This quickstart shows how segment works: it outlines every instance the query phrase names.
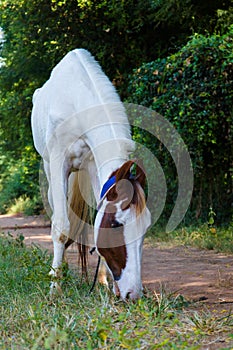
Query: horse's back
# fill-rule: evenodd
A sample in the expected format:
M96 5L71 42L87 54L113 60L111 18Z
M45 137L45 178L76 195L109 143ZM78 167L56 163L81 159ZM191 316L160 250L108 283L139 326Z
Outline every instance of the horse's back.
M32 125L33 134L35 145L39 153L43 152L46 143L57 126L73 115L99 105L120 102L120 100L113 86L91 54L87 51L83 49L77 49L68 53L54 68L49 79L41 88L36 90L33 96Z
M99 65L91 55L89 52L83 49L77 49L68 53L54 68L48 81L44 84L42 88L36 91L33 100L35 105L47 105L47 113L51 116L58 116L65 115L70 116L71 112L75 113L91 107L105 103L121 102L112 84L104 73Z

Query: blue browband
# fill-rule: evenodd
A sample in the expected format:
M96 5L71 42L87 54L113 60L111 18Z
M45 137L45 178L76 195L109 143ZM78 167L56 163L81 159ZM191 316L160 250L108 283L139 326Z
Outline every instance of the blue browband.
M109 178L103 186L100 196L100 200L104 197L108 190L115 184L116 184L116 176L111 176L113 177Z
M116 184L116 177L115 175L113 176L107 180L105 184L103 185L100 196L100 200L104 197L107 192L112 186ZM131 173L130 172L129 180L135 179L135 176Z

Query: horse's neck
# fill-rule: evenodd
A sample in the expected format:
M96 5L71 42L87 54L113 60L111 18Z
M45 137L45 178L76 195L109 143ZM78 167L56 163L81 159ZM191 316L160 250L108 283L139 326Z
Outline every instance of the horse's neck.
M99 181L99 186L98 190L100 191L102 187L112 173L114 171L120 167L124 162L128 160L130 154L134 149L134 143L131 138L129 128L129 126L124 119L124 123L118 122L118 119L115 118L114 122L110 120L104 121L98 125L93 126L86 129L84 138L89 147L94 158L95 166L95 170L94 170L98 177Z
M100 169L97 169L96 162L95 164L94 157L88 164L88 170L91 181L94 194L97 203L99 202L100 198L100 193L104 184L115 170L116 170L124 163L126 159L121 158L110 160L104 164L103 165Z
M115 140L109 140L105 143L103 143L97 147L96 147L94 155L95 163L97 170L99 180L100 184L100 187L102 187L112 173L114 171L120 167L127 159L128 161L129 153L127 150L127 145L123 141Z
M109 178L114 171L121 167L123 163L128 159L125 158L117 158L119 159L114 159L109 161L109 162L104 164L100 170L99 168L99 175L100 189L102 189L102 188L105 183Z
M94 186L99 188L93 191L99 194L104 184L112 173L114 171L122 165L128 159L129 155L134 149L134 143L131 138L129 123L123 106L120 102L115 102L111 103L108 103L97 105L84 111L79 117L79 125L82 131L83 137L84 140L89 147L94 158L95 166L95 173L97 173L99 186L96 185L96 179ZM90 175L95 179L96 175L92 174Z

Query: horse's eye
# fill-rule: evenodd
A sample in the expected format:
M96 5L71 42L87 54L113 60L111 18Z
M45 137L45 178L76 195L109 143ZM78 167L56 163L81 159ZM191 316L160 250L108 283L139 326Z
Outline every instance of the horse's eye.
M122 226L124 225L120 223L116 220L115 220L111 222L111 228L117 228Z

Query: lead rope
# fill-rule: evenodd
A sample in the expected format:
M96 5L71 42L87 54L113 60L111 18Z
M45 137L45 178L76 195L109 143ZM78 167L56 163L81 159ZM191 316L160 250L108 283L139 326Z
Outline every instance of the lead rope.
M102 257L98 256L98 260L95 273L94 279L91 287L88 294L91 294L94 289L94 287L95 287L98 275L99 268L100 264L101 258ZM90 252L91 254L95 251L95 247L91 249Z

